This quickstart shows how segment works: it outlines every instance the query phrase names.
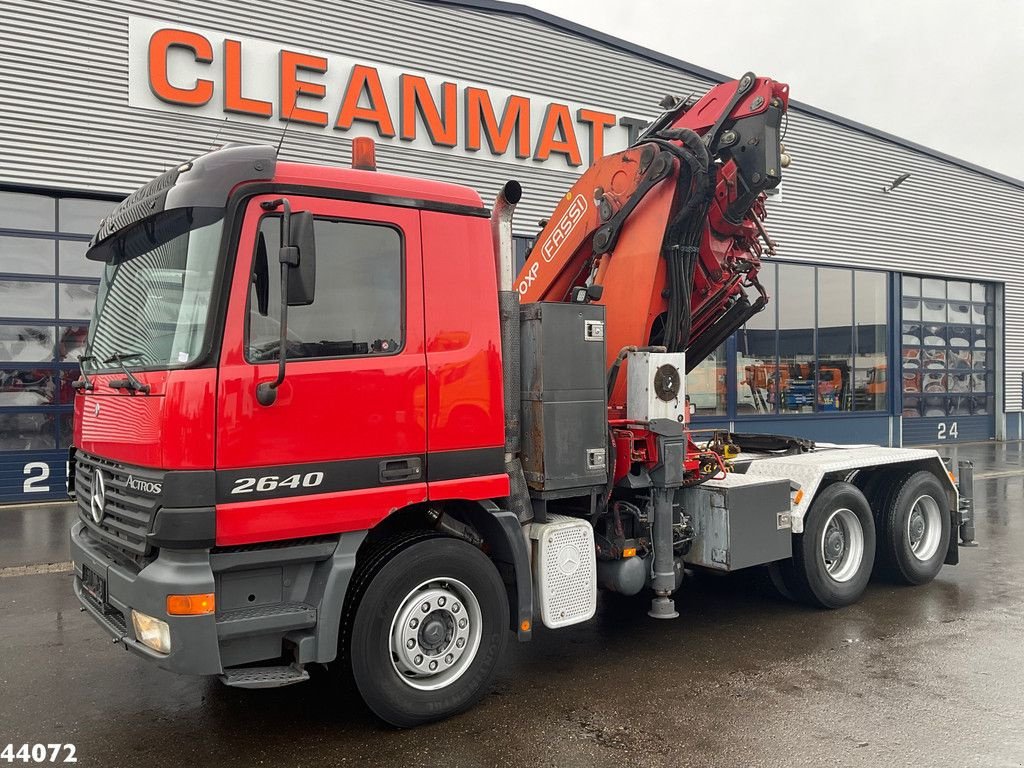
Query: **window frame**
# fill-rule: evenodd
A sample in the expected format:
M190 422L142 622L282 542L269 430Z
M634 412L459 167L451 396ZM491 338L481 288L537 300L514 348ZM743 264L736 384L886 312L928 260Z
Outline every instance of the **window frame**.
M407 286L407 242L404 229L396 222L390 221L321 214L311 211L314 221L314 233L316 220L384 227L391 229L397 233L399 238L399 254L400 322L401 338L394 351L378 353L308 357L285 357L287 364L330 360L375 359L400 355L405 351L407 343L407 307L408 303ZM282 219L282 213L267 212L261 214L256 224L256 237L253 242L246 296L242 349L243 359L247 364L256 366L261 365L276 364L276 360L264 360L254 361L249 357L251 333L253 283L255 275L256 248L265 219ZM271 273L270 263L280 264L268 254L268 280Z
M998 319L994 316L998 309L997 297L999 282L989 279L968 279L953 276L931 275L910 272L897 274L899 278L900 315L897 319L900 339L898 361L900 368L899 388L892 391L894 397L899 396L899 405L895 410L899 416L912 423L927 420L947 420L965 418L993 418L997 415L1000 383L998 377L1002 363L998 333ZM945 353L943 367L933 369L945 378L945 392L927 393L922 390L908 392L904 390L905 349L923 349L927 346ZM946 333L951 328L967 328L971 335L971 343L962 348L952 346L947 335L943 346L924 345L924 329L926 325L941 325ZM979 413L949 414L950 401L955 398L966 398L971 401L982 400L986 411ZM947 414L926 416L920 409L928 395L943 398ZM944 321L923 320L925 301L942 302L946 317ZM949 354L959 349L970 351L972 356L971 367L962 369L952 367ZM918 345L907 345L902 342L903 326L917 323L921 329L921 339ZM909 299L921 302L921 320L905 320L903 314L903 302ZM949 320L949 308L952 303L966 304L968 308L968 322ZM943 282L944 297L924 297L924 280ZM949 298L949 288L951 283L963 283L969 286L970 299ZM954 392L949 390L951 377L970 375L969 389L965 392ZM919 413L907 413L905 403L909 397L918 400ZM975 329L983 329L984 345L978 348L973 342ZM974 323L974 309L980 306L984 308L984 323ZM985 390L974 390L975 375L983 376ZM984 368L977 369L975 357L979 352L985 355ZM978 286L983 289L984 299L975 299L975 290ZM918 372L923 377L927 369L922 365L916 369L905 369Z
M776 401L771 412L755 413L739 411L739 385L742 375L737 357L739 328L726 341L728 376L727 386L728 406L726 415L708 415L694 414L694 423L705 423L774 421L797 419L814 419L875 418L892 415L899 394L895 389L897 378L887 375L885 401L881 409L867 410L856 409L828 411L819 409L817 401L818 374L816 369L814 380L815 392L814 410L806 412L787 412L782 410L780 402ZM891 337L891 325L900 316L895 313L893 293L898 289L900 273L885 269L803 261L772 259L763 263L777 267L774 273L774 291L765 284L771 298L765 311L774 314L775 372L773 379L777 388L780 380L779 369L781 365L778 288L780 277L778 267L785 265L809 266L815 269L813 286L814 318L815 369L818 367L818 269L842 269L851 271L853 310L852 343L854 347L854 371L856 367L857 316L856 311L856 274L861 273L881 274L885 281L886 313L887 326L885 359L888 370L901 363L896 357L902 349ZM898 380L902 386L902 376Z
M73 402L61 397L60 382L64 375L75 376L81 369L77 361L61 361L59 351L61 328L73 325L90 326L92 317L72 318L60 317L60 283L74 283L98 286L102 277L65 273L61 268L60 252L62 243L77 243L88 244L93 234L67 230L62 220L61 212L66 200L83 200L100 203L112 209L123 199L122 195L100 194L89 191L58 190L6 185L0 185L0 192L31 195L46 199L53 208L53 226L45 229L38 229L18 220L0 224L0 234L6 237L38 239L53 242L53 265L46 272L38 273L3 272L0 264L0 280L6 281L47 283L53 286L55 301L53 316L42 317L6 315L0 319L3 324L47 326L55 329L53 354L49 361L20 362L0 358L0 367L10 370L33 366L39 369L48 369L57 385L56 401L52 404L31 406L11 405L0 407L0 415L9 416L40 413L52 416L53 447L33 447L21 449L0 449L0 459L26 454L38 455L61 454L66 456L67 444L63 441L64 433L60 425L64 419L73 419Z

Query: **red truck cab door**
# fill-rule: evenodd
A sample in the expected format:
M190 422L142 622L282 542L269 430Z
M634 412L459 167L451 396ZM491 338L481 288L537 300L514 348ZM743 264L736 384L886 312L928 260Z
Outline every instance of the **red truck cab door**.
M426 499L426 376L420 212L415 209L348 201L288 195L292 210L312 212L316 237L316 284L313 304L289 308L286 376L271 406L257 402L257 385L276 377L280 328L279 210L267 212L259 205L274 196L253 197L246 206L229 297L219 370L216 459L217 475L217 544L232 545L368 529L393 510Z

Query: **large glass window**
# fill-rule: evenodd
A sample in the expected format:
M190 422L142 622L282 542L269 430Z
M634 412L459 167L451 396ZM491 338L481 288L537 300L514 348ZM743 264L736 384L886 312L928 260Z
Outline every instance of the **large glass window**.
M96 293L96 280L104 265L83 258L89 240L100 220L116 203L31 193L0 191L0 392L0 452L54 450L66 447L70 441L73 398L71 383L79 377L77 361L83 350ZM20 475L9 489L0 478L0 493L22 488Z
M60 198L58 211L60 230L65 233L91 236L98 231L100 221L110 213L116 204L108 201L72 198Z
M777 321L778 307L776 285L776 264L767 264L762 267L759 279L771 298L767 307L749 320L736 334L736 376L737 380L736 397L736 415L773 413L777 411L778 394L777 335Z
M56 295L55 284L51 281L23 280L0 280L0 312L9 317L16 317L48 319L55 316L56 304Z
M53 275L55 266L55 240L29 237L0 236L0 272L22 274L32 274Z
M905 276L902 280L902 371L903 415L908 418L986 415L994 412L994 299L992 286L984 283Z
M308 358L395 353L403 344L402 237L392 226L316 218L317 280L315 299L311 305L290 307L288 314L288 358ZM255 257L256 265L250 299L248 359L254 363L278 359L280 340L280 282L276 258L269 258L279 250L280 217L268 216L262 222ZM265 301L260 300L260 282L266 278Z
M686 396L694 410L695 415L705 416L725 415L727 411L727 368L726 345L723 343L706 359L700 363L686 375Z
M852 409L853 397L853 271L846 269L818 268L817 308L818 338L817 354L818 366L817 401L818 409L825 412Z
M62 276L99 278L102 274L104 266L102 262L85 259L85 254L88 247L88 241L79 241L63 240L58 243L58 258L59 270Z
M31 231L53 233L56 227L56 202L54 198L46 195L16 192L0 192L0 229Z
M53 326L20 324L0 324L0 362L49 362L53 359L54 349L54 330Z
M54 433L55 425L54 413L46 412L21 412L3 407L0 411L0 451L52 450L57 447L56 437Z
M878 272L854 271L854 311L855 323L854 348L853 407L857 410L878 411L886 409L888 380L887 369L888 334L889 330L888 313L888 275Z
M767 309L752 318L736 335L736 415L825 413L856 410L881 411L887 407L887 359L888 277L885 273L791 264L767 265L762 271L762 281L772 298Z
M809 413L815 411L815 268L811 266L785 264L778 266L778 283L777 294L779 333L779 364L778 371L779 405L781 413Z

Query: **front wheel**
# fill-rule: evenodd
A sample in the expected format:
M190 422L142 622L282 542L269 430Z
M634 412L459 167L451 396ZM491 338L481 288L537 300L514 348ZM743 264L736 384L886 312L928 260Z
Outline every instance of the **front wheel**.
M822 490L812 504L804 520L804 533L794 535L792 559L779 564L783 581L799 599L809 604L826 608L838 608L854 603L862 596L871 575L875 551L875 527L870 507L863 493L851 483L836 482Z
M505 588L493 563L477 548L456 539L435 537L417 541L399 550L373 574L360 597L350 629L349 655L353 677L362 697L372 711L388 723L400 727L410 727L451 716L471 706L487 691L507 639L509 610Z

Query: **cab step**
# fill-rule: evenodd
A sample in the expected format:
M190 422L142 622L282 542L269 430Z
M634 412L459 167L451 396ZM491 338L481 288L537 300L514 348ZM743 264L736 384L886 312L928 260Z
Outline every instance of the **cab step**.
M289 665L227 669L219 678L226 686L248 689L260 689L281 687L305 681L310 678L309 672L298 664Z
M316 625L317 613L315 607L302 603L281 603L231 610L217 615L217 633L220 640L310 628Z

